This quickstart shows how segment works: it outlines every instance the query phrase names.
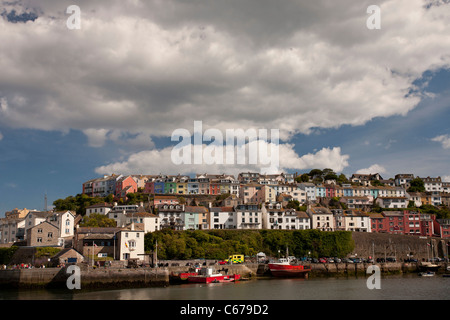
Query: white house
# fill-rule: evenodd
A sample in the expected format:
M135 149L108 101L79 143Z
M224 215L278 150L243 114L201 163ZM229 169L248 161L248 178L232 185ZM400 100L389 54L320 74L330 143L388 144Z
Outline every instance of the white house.
M132 223L135 223L135 225L141 225L145 233L160 230L160 222L159 216L146 211L144 207L139 207L132 205L134 206L125 206L115 207L123 210L117 210L115 209L108 212L108 218L115 220L117 227L123 227ZM128 210L124 209L127 208Z
M51 216L52 214L51 212L33 211L29 211L25 218L24 231L25 238L26 240L27 230L47 220L47 217Z
M408 202L409 204L409 201L413 201L416 208L417 207L421 207L422 205L422 194L419 192L409 192L405 194L408 200Z
M262 208L263 224L263 228L268 229L298 230L306 229L310 229L310 219L306 213L299 212L294 209L283 208L280 203L266 205Z
M402 186L406 188L407 188L410 186L410 182L414 179L414 174L397 174L394 179L395 185L398 186Z
M301 183L297 186L299 186L301 190L305 191L306 195L306 200L309 202L315 202L316 200L316 188L315 184L311 183Z
M145 254L144 245L144 230L139 228L133 224L132 224L116 232L117 240L117 247L118 253L117 257L121 260L126 260L133 259L144 260L144 252Z
M185 230L185 206L180 204L164 204L157 207L159 219L160 229L168 228L176 230Z
M352 210L348 210L343 214L344 220L344 230L348 231L367 232L371 232L371 222L370 218L368 214L360 211Z
M46 220L50 223L59 228L59 233L60 231L59 237L64 238L69 237L73 237L74 235L74 230L75 226L74 224L76 213L74 213L70 211L63 211L59 212L54 212L49 216L48 216Z
M151 232L158 231L160 227L159 222L159 216L153 214L148 212L143 211L140 211L136 212L129 212L125 214L125 224L127 225L133 223L135 223L135 225L142 225L145 233Z
M91 214L96 213L104 215L107 215L112 209L113 207L114 206L108 203L99 203L97 204L96 204L86 207L86 216L88 216Z
M314 229L318 229L324 231L334 231L336 227L335 226L335 220L332 212L328 209L324 207L311 207L307 209L307 213L309 216L311 220L311 228Z
M259 209L258 204L243 204L235 207L236 217L237 229L262 229L262 216L261 209Z
M210 224L211 229L237 229L236 213L233 207L211 207L209 211L210 211L210 221L209 226Z
M441 177L435 177L437 178L432 177L428 177L426 178L420 178L422 179L424 183L425 189L428 192L434 192L432 191L442 192L443 190L442 180Z
M25 219L10 219L4 218L0 220L0 244L15 243L13 242L24 240L24 233Z
M379 197L376 199L376 203L382 208L407 208L408 202L408 198L404 197Z

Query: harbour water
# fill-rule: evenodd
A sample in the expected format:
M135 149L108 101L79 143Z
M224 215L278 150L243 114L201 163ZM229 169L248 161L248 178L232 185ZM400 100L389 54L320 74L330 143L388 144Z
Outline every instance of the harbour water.
M198 301L217 300L450 300L450 278L445 278L440 275L432 277L419 277L417 274L391 275L381 278L381 289L368 289L366 277L317 278L303 279L268 279L244 281L233 283L201 284L192 284L172 285L167 287L88 291L58 290L1 290L0 299L5 300L194 300Z

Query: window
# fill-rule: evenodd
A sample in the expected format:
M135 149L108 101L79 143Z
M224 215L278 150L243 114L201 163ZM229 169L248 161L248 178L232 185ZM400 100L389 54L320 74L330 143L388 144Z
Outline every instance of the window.
M43 231L40 227L37 231L38 233L42 233Z
M38 243L42 243L42 238L40 237L38 237L37 240Z

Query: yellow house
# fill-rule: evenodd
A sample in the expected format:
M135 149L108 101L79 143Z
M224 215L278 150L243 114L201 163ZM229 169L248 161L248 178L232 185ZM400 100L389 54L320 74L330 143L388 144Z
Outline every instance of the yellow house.
M177 193L180 194L188 194L188 183L186 182L178 182L177 185Z
M264 187L263 185L264 195L264 202L267 203L272 203L276 202L276 197L277 193L273 185L265 185Z
M221 183L220 186L220 193L223 194L230 193L231 195L230 188L230 184L228 183Z

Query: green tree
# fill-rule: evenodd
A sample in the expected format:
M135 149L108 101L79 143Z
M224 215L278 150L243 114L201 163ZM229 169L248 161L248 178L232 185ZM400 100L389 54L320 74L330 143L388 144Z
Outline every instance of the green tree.
M309 172L309 176L313 178L316 176L318 176L322 177L323 173L323 171L319 169L313 169Z
M346 183L348 183L348 180L346 176L344 176L346 175L342 173L338 176L337 181L337 183L341 184Z
M309 182L310 176L306 173L302 174L301 176L297 176L296 178L296 182L299 183L305 182Z
M106 216L102 214L97 213L93 213L88 216L85 216L80 224L81 227L116 227L116 221L113 219L111 219Z
M423 180L418 177L410 181L410 186L407 191L410 192L425 192L425 188Z

